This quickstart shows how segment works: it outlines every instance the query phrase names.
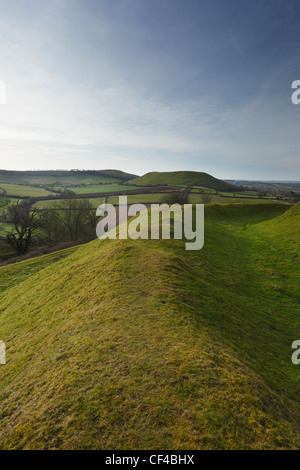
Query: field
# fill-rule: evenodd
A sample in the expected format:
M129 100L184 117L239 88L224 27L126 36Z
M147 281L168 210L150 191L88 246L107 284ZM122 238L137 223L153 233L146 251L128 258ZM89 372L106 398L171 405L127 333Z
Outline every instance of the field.
M165 196L165 194L161 193L154 193L150 194L144 193L146 194L139 194L129 195L127 196L127 200L128 204L133 204L140 203L144 204L151 203L162 203ZM107 201L111 204L118 205L119 203L119 196L109 196Z
M257 204L263 204L270 203L274 204L274 199L264 198L260 199L256 197L250 197L241 196L237 193L236 197L228 196L224 195L224 196L212 194L210 203L213 204L252 204L250 203ZM189 203L198 204L202 203L201 194L190 193L189 196Z
M40 208L49 208L56 205L57 201L56 197L61 194L47 191L42 188L36 188L31 186L13 185L9 185L2 184L1 187L6 190L6 194L9 196L27 197L38 198L53 196L53 199L38 201L33 204L33 207ZM203 193L210 193L212 197L210 202L216 204L243 203L259 203L274 202L274 198L263 198L259 199L258 196L247 195L238 193L232 193L222 192L217 195L210 190L204 188ZM107 185L95 185L68 188L78 196L99 193L99 198L88 198L94 205L96 200L103 199L100 195L103 194L108 195L112 192L131 190L138 190L137 186L128 186L113 184ZM165 194L160 192L152 192L148 194L146 193L128 195L128 203L156 203L163 202ZM201 195L198 190L192 190L189 195L189 203L202 203ZM108 201L113 204L118 204L119 196L109 196ZM16 204L16 199L12 201Z
M209 205L205 211L205 245L201 251L185 251L182 240L120 240L94 241L90 243L0 268L0 335L7 343L7 367L0 367L0 449L267 449L300 448L299 368L291 363L291 344L300 335L299 308L299 263L300 207L281 204L235 204L219 206Z
M11 231L13 228L13 224L5 222L1 222L0 225L0 236L4 237L5 236L7 232Z
M245 187L254 187L259 191L282 190L289 191L294 191L300 193L300 183L295 181L293 182L289 182L279 181L275 182L267 181L256 181L242 180L241 180L234 181L235 184L244 186ZM233 180L228 180L226 181L233 184Z
M30 185L0 183L0 207L9 199L9 204L15 204L24 201L30 202L32 210L57 209L61 204L60 199L74 197L80 200L88 200L94 210L106 201L115 205L119 204L119 193L127 194L127 200L128 204L140 203L145 204L153 204L162 203L167 201L166 193L182 193L188 194L187 203L223 204L247 204L286 203L295 202L295 198L300 197L297 193L292 194L286 193L278 194L260 193L252 188L243 190L204 173L194 172L151 173L133 180L135 184L130 184L131 175L114 170L94 171L87 171L21 172L7 172L0 170L0 177L8 179L18 177L20 181L24 178L31 181L36 180L41 186L37 187ZM45 233L40 232L32 242L37 248L44 248L43 243L48 244L69 242L69 237L75 237L74 233L70 234L71 229L67 227L67 221L63 222L64 228L61 223L57 222L53 225L55 214L51 214L47 222L43 221ZM6 223L13 220L7 207L0 210L0 260L6 259L14 253L5 241L5 235L7 231ZM73 179L73 184L68 184L57 181L53 184L49 184L42 187L42 182L44 178L53 178L55 177L70 181ZM103 184L87 184L92 178L105 180L117 178L119 181ZM95 232L92 228L88 230L87 226L79 233L84 234L89 231L89 238L92 239ZM37 214L37 218L43 218L46 214ZM177 196L173 197L173 202L178 200ZM77 216L72 219L74 224L76 219ZM76 237L80 235L76 229ZM139 180L141 186L136 185ZM64 213L60 213L61 218Z
M40 210L45 209L55 209L61 205L61 201L59 200L42 200L44 201L39 201L35 203L34 203L32 207ZM92 207L96 209L99 205L105 202L105 197L97 197L95 198L87 198L90 203L92 204ZM79 198L80 202L82 200L84 200Z
M80 171L78 170L70 171L13 171L0 170L0 183L27 184L54 185L59 183L60 185L79 184L116 183L114 182L126 181L133 178L135 176L116 170L108 170Z
M120 191L124 191L132 189L136 189L136 186L125 185L117 184L103 184L101 185L93 185L77 187L68 187L65 189L69 189L76 194L80 194L99 193L106 193Z
M50 195L55 195L53 192L46 190L42 188L37 188L35 187L16 184L8 184L0 183L0 189L4 190L7 196L33 197L46 197Z
M162 194L166 191L179 191L188 188L189 196L189 202L202 203L201 193L208 193L213 196L210 202L218 204L253 202L260 203L273 202L278 195L277 199L287 202L292 202L294 196L300 198L300 193L295 192L290 194L282 190L282 193L265 193L261 194L253 189L244 189L213 177L205 173L184 171L172 172L153 172L136 178L132 175L115 170L87 171L45 171L17 172L0 170L0 197L9 196L13 197L42 199L48 197L48 199L68 196L67 191L72 191L78 198L82 195L100 196L129 191L137 193L130 196L129 203L153 203L162 202L164 198ZM52 206L52 202L37 201L36 207ZM118 204L118 197L114 194L108 198L114 204ZM1 179L11 183L1 183ZM38 183L41 187L31 186ZM279 182L276 187L280 187Z

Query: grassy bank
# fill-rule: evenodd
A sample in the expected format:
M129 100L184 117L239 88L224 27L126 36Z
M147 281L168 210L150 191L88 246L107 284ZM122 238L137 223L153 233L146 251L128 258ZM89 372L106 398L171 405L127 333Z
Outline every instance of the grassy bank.
M206 208L204 248L198 252L184 251L184 241L98 241L1 268L0 335L7 345L7 365L0 368L0 448L37 449L41 448L158 449L234 449L299 448L299 371L290 361L292 340L298 339L300 331L297 310L299 295L297 263L299 259L299 210L282 205L255 205L210 206Z

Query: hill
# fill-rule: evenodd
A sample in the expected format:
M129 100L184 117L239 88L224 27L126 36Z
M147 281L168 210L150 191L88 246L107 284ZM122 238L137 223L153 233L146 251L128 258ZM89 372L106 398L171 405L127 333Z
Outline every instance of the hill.
M238 187L218 179L206 173L190 171L177 171L173 172L151 172L131 180L129 184L134 184L142 186L170 185L187 187L188 186L198 186L224 191L239 191Z
M184 241L111 240L94 242L0 268L0 338L7 343L7 366L0 366L0 449L242 449L299 448L300 424L299 371L291 361L291 344L299 335L299 267L299 207L269 204L259 206L249 205L207 206L205 222L205 247L198 252L184 251Z
M135 175L130 174L117 170L74 170L66 171L60 170L38 171L22 171L0 170L0 183L29 184L39 184L43 185L52 184L59 182L62 184L83 184L125 182L135 177Z

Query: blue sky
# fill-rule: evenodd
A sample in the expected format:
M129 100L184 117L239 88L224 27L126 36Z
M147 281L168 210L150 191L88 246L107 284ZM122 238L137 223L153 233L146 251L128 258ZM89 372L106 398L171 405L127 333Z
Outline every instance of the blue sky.
M300 122L300 106L291 104L292 82L300 78L300 2L295 0L50 0L0 0L0 79L6 85L6 104L0 104L0 167L8 169L94 169L115 168L137 174L153 171L192 170L208 172L219 178L300 180L299 136Z

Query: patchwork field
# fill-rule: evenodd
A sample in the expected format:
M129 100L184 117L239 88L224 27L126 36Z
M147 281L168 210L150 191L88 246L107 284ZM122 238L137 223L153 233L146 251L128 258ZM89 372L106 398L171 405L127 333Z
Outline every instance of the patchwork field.
M124 191L132 189L136 189L136 187L135 186L116 184L101 184L97 185L89 185L78 187L66 187L66 189L68 189L77 194L101 193L106 193L118 191Z
M61 170L43 171L16 171L0 170L0 182L18 184L29 184L54 185L58 183L62 185L77 184L90 184L123 182L136 177L133 175L116 170L96 170L92 171L84 170L83 171L77 170L65 171Z
M238 188L231 184L213 177L207 173L190 171L179 171L175 172L151 172L146 174L142 176L129 181L129 184L135 184L139 186L146 186L169 185L180 186L184 187L191 186L201 186L206 188L210 188L227 191L225 190L231 191Z
M50 195L56 195L52 191L46 190L42 188L37 188L35 187L16 184L8 184L0 183L0 190L1 188L5 192L7 196L33 197L46 197Z
M166 194L160 193L153 193L149 194L145 193L146 194L139 194L129 195L127 196L127 200L128 204L135 204L140 203L144 204L153 203L162 203L164 199L165 195ZM111 204L118 205L119 203L119 196L109 196L107 201Z
M55 209L60 206L61 206L61 201L59 200L44 200L34 203L32 207L40 210L45 209ZM92 205L92 207L96 209L99 205L105 202L105 197L97 197L95 198L87 198L87 199ZM83 199L78 198L79 201L82 201Z
M260 199L256 197L241 197L237 194L235 197L229 196L224 195L224 196L212 194L209 203L212 204L263 204L270 203L274 204L274 199L268 198L264 198ZM191 193L189 196L189 203L198 204L202 203L202 199L201 194Z

